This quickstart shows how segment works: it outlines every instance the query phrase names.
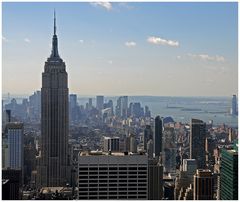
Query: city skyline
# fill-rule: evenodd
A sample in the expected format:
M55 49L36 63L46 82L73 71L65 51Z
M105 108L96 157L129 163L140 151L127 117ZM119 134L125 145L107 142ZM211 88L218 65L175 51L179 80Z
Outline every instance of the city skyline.
M49 20L52 16L55 7L58 20L59 54L64 56L69 71L69 84L70 92L79 94L125 95L186 96L230 96L237 93L237 3L120 3L106 3L3 3L3 93L20 94L30 94L41 86L41 80L40 76L44 59L49 55L51 42L49 36L53 33L52 24ZM15 82L19 76L23 78L21 83Z

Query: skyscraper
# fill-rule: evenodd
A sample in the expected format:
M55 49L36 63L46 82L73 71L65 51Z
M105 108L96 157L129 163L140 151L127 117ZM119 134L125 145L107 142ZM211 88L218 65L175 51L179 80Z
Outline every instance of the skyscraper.
M161 200L163 196L163 167L157 159L149 159L148 162L148 199L151 200Z
M237 200L238 198L238 151L235 149L227 149L223 148L222 150L221 148L221 156L220 185L220 199L223 200Z
M96 107L99 111L103 109L104 100L104 96L96 96Z
M74 122L77 118L77 95L75 94L70 94L69 99L69 118L70 124L73 120Z
M122 96L121 99L121 115L123 118L127 118L128 103L128 96Z
M233 95L232 98L232 103L231 114L235 116L238 114L237 109L237 99L236 95Z
M7 149L8 153L6 161L6 167L12 169L23 169L23 123L13 122L11 122L7 124L7 145L8 145Z
M117 99L116 112L116 116L124 118L127 118L128 112L128 96L122 96Z
M213 194L214 182L214 178L212 172L209 170L197 169L196 173L194 176L194 192L193 194L194 200L213 200Z
M111 137L113 138L109 137L104 137L103 145L103 149L105 152L112 151L110 152L115 151L119 151L119 146L120 138L118 137Z
M146 125L145 130L144 128L144 133L143 142L145 152L147 149L147 144L150 139L153 139L153 134L151 133L153 133L150 125Z
M162 152L162 121L160 117L161 116L157 116L155 119L155 125L154 140L154 149L155 157L159 156L157 157L159 157L161 152Z
M68 76L66 70L65 62L61 59L58 53L58 41L56 33L56 23L55 12L54 14L54 33L52 41L52 51L50 56L45 63L44 70L42 74L41 103L41 155L39 160L40 166L38 170L39 182L39 186L46 186L50 187L57 186L65 186L68 181L68 156L67 152L68 148L69 116L68 99Z
M92 104L92 98L89 98L89 102L88 100L89 106L88 104L90 110L91 108L92 110L93 105Z
M190 159L196 159L197 161L197 168L205 168L206 164L205 153L205 148L206 130L206 123L205 123L201 120L196 119L192 119L190 125Z

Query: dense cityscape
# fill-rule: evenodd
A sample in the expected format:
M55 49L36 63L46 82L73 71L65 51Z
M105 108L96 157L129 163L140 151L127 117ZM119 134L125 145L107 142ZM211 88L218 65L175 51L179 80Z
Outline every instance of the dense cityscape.
M194 117L188 122L182 122L174 121L174 116L162 117L161 114L153 117L150 106L145 106L140 102L129 102L129 95L119 96L116 103L102 95L97 95L96 98L90 97L85 105L79 105L77 94L70 94L68 88L68 75L65 63L58 53L58 41L56 29L56 18L54 12L54 29L51 54L45 63L42 75L42 83L41 90L37 90L31 95L20 103L13 97L8 97L2 100L2 200L14 200L18 199L27 200L115 200L238 200L238 128L226 124L216 125L212 120L201 120ZM233 94L229 116L238 117L238 111L237 96Z

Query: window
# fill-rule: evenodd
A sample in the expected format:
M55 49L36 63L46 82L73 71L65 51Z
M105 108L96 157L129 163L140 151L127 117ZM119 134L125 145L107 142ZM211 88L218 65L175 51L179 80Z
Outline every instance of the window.
M85 180L79 179L79 183L88 183L88 180Z
M79 176L79 179L87 179L89 177L87 176Z
M99 188L99 191L107 191L107 188Z
M80 193L82 191L88 191L88 189L86 188L81 188L79 189Z
M129 167L129 170L137 170L137 167Z
M89 188L89 191L97 191L99 189L97 188Z
M139 167L138 170L147 170L147 168L145 167Z
M89 180L89 183L98 183L98 180Z
M79 200L85 200L89 198L87 197L83 197L79 196Z
M97 196L89 196L89 199L92 200L97 199Z
M106 167L99 167L99 170L108 170L108 168Z
M88 168L86 167L80 167L79 170L82 171L88 170Z
M89 172L90 175L98 175L98 172Z
M117 170L117 167L109 167L109 170Z
M98 170L98 168L96 167L91 167L89 168L90 172L92 170Z

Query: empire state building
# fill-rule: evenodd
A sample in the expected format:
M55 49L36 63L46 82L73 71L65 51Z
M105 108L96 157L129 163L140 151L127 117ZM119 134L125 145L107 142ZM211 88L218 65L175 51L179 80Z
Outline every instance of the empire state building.
M58 50L58 41L56 33L56 22L55 11L54 14L54 34L52 40L52 50L50 56L45 63L44 70L42 74L41 103L41 153L38 163L39 167L38 172L38 185L41 186L53 187L60 186L65 186L67 182L69 182L68 178L69 174L68 149L69 116L68 109L68 76L65 64L59 55Z

